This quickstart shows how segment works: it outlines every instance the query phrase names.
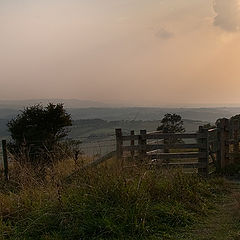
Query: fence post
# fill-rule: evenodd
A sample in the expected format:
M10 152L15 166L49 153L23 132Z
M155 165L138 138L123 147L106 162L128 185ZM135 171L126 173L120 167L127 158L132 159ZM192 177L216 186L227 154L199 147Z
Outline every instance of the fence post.
M146 157L146 150L147 152L146 145L147 141L146 140L146 134L147 134L146 130L140 130L140 134L138 142L140 150L139 149L140 159L142 162Z
M208 129L204 128L201 125L199 128L199 132L200 136L198 137L199 149L199 154L202 154L202 156L199 156L198 161L200 163L206 164L205 165L205 167L199 168L198 169L198 173L203 176L208 176L209 172L209 141L208 137L209 137Z
M135 153L134 149L133 148L131 151L131 157L133 160ZM135 143L134 139L132 139L131 142L131 146L134 147ZM134 136L135 134L134 130L131 131L131 136Z
M234 154L234 162L235 164L238 159L239 155L239 121L236 119L234 119L233 122L233 137L234 141L233 145L234 144L233 148Z
M7 144L6 140L2 140L2 146L3 160L4 172L5 178L8 182L9 178L8 164L7 149Z
M222 131L221 126L221 122L218 122L217 125L217 146L216 161L216 168L217 172L220 172L222 167L222 163L221 165L222 159L222 150L221 146L222 142L221 141Z
M123 156L123 146L122 133L122 129L115 129L116 139L116 155L118 160L121 160Z
M225 118L222 119L221 118L217 124L219 135L218 133L219 139L219 150L217 154L217 164L218 170L220 170L226 167L229 163L229 120Z

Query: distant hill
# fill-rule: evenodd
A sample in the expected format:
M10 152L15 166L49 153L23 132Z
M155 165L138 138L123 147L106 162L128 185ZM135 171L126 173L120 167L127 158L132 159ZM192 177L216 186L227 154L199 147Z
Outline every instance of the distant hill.
M85 100L71 99L31 99L29 100L0 100L0 110L1 108L10 109L19 109L28 106L40 103L45 104L43 105L50 103L48 102L57 103L64 103L65 107L68 108L81 108L100 107L109 107L109 105L101 102Z
M100 139L104 139L115 134L115 128L121 128L125 134L129 134L132 129L138 132L142 129L146 129L148 131L153 131L157 128L160 123L160 120L148 121L141 121L143 120L133 121L124 120L118 121L108 121L100 119L86 119L84 120L75 120L72 127L70 129L69 137L74 139L83 137L86 138L96 137ZM187 132L197 131L199 126L208 123L206 122L192 120L188 120L184 119L184 126ZM0 139L9 138L9 133L7 130L7 124L8 120L4 119L0 119Z
M90 108L72 109L68 109L72 115L73 119L94 119L99 118L105 120L113 121L122 120L141 120L148 121L159 120L163 118L166 113L174 113L181 114L182 118L187 119L205 121L210 122L214 124L217 119L225 117L229 118L232 116L240 113L240 108L158 108L136 107L132 107L130 108Z
M111 108L113 107L72 107L77 105L79 101L74 102L70 101L65 103L67 110L72 116L73 120L84 119L101 119L109 121L130 120L139 120L148 121L159 120L163 118L166 113L174 113L181 114L182 118L187 119L203 121L214 123L217 119L225 117L229 118L232 116L240 113L240 108L158 108L136 107L121 108L119 107ZM10 119L14 116L18 114L25 106L29 106L40 102L19 102L19 106L13 104L13 102L7 107L7 103L4 104L0 102L0 119ZM56 100L56 103L62 101ZM6 107L1 107L3 105ZM42 103L44 104L48 102ZM94 102L91 103L94 104Z
M144 121L140 120L136 121L130 121L126 120L118 121L108 121L100 119L87 119L83 120L75 120L71 129L69 136L73 138L83 137L90 138L106 138L115 134L115 128L121 128L124 134L130 134L130 131L134 129L137 134L142 129L149 131L155 131L158 126L159 126L160 122L159 120L149 121ZM197 131L199 126L206 124L207 122L193 120L183 119L184 125L187 132L193 132Z

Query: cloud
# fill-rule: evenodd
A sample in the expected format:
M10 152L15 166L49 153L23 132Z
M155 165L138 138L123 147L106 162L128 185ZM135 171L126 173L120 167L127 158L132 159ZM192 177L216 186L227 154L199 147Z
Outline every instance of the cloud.
M163 28L162 28L155 34L157 38L168 40L166 39L170 39L174 37L174 34L171 32L170 32Z
M240 4L239 0L215 0L214 6L214 10L216 13L217 14L215 18L214 19L214 25L219 27L226 31L233 32L239 31L240 29Z

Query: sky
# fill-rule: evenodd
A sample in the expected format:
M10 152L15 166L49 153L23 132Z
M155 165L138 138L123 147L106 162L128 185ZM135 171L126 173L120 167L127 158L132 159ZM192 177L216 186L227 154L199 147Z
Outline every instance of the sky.
M110 104L116 104L142 106L187 106L240 105L240 0L87 0L0 0L0 99L36 99L43 98L80 99L104 102Z

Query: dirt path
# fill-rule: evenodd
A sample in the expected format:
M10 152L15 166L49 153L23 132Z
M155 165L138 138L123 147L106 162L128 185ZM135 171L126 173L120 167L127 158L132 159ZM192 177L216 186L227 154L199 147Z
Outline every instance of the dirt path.
M205 222L198 224L192 229L188 231L179 235L174 239L179 240L240 240L240 181L231 181L232 193L228 196L223 199L218 203L217 208L208 218Z

